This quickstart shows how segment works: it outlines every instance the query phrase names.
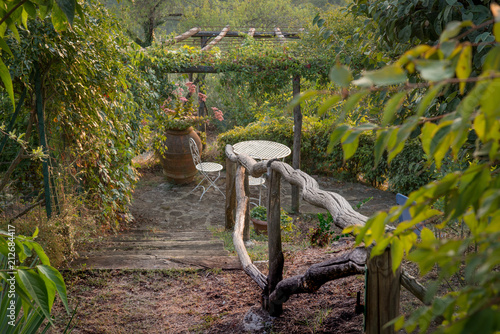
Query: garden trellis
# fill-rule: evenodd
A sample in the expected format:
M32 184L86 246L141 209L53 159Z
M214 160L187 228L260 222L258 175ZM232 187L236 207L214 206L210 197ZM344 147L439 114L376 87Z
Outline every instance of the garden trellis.
M241 38L247 35L254 38L260 39L275 40L280 43L284 43L289 39L300 39L299 34L295 32L282 32L279 27L275 27L273 32L257 32L255 28L251 28L245 33L234 31L230 31L230 27L226 26L220 31L203 31L199 28L195 27L178 36L164 43L167 45L171 45L189 38L200 38L200 43L201 51L208 51L224 38ZM298 170L300 166L301 134L302 128L302 116L300 104L297 104L293 109L294 125L293 129L294 133L292 166ZM200 74L209 73L220 73L223 71L213 66L197 65L177 69L170 73L196 73ZM299 72L292 76L293 96L296 99L300 94L300 83L301 77ZM292 185L292 211L299 212L299 191L296 185ZM203 116L205 107L204 102L200 100L200 105L199 114ZM242 71L246 68L244 65L238 70ZM238 71L237 67L231 71ZM196 83L201 84L201 79ZM257 69L260 71L266 70L264 69ZM211 37L214 40L210 41Z

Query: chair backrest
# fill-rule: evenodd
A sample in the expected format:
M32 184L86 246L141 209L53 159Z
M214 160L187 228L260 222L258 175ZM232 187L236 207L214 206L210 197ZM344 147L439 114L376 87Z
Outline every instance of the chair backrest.
M197 145L194 139L192 138L189 139L190 149L191 153L194 164L196 166L201 163L200 153Z

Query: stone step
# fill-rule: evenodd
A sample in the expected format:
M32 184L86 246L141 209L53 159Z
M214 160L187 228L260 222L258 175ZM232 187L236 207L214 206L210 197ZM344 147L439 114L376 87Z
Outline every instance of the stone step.
M210 250L218 250L224 248L224 243L219 240L143 240L139 241L135 240L107 242L98 247L102 251L109 250L130 250L134 249L149 250L176 250L187 249Z
M80 258L74 261L69 265L68 269L81 269L85 270L98 269L162 269L185 268L218 268L226 270L232 270L241 269L240 263L237 257L233 256L206 256L188 257L180 256L164 258L158 257L151 255L101 255L87 258Z
M155 256L158 258L163 258L165 259L173 257L188 257L211 256L228 256L229 252L221 248L216 250L198 249L155 250L146 249L116 250L109 250L104 252L100 250L99 251L81 252L80 255L83 259L85 257L106 256L133 256L140 255Z
M171 241L185 241L202 240L206 240L212 238L211 232L207 231L199 231L179 232L171 233L173 232L157 231L135 231L133 232L125 233L114 236L109 239L116 242L139 241L145 241L149 240L154 241L164 240Z

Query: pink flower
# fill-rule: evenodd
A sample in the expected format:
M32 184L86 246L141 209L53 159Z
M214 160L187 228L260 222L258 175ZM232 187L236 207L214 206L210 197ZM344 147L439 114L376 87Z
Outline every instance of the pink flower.
M202 93L198 93L198 96L201 101L205 102L207 97L206 95Z
M181 97L179 98L181 102L187 102L188 100L188 99L184 97Z
M212 109L214 113L215 118L220 121L223 121L224 120L222 111L215 107L212 107Z
M190 93L190 94L194 94L196 90L196 86L192 83L194 82L187 82L185 85L187 86Z

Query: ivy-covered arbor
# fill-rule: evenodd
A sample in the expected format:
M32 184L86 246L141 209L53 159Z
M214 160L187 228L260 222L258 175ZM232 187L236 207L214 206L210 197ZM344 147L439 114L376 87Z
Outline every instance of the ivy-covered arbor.
M275 28L273 32L259 32L252 28L245 32L229 31L231 27L227 26L219 32L203 31L198 28L193 28L188 31L165 42L166 48L151 48L146 51L150 63L144 66L152 66L165 73L180 73L197 74L238 72L239 80L251 82L256 91L274 92L276 88L292 83L293 99L298 101L301 90L301 78L312 81L325 81L329 69L334 59L332 55L327 55L320 58L316 55L312 56L297 48L287 48L287 41L291 39L299 39L299 33L293 32L281 32L280 28ZM302 117L300 103L295 103L293 110L294 127L293 156L293 167L300 170L300 160ZM240 46L223 52L212 49L224 38L237 38L241 40ZM190 39L199 39L200 50L185 46L174 51L168 50L168 46ZM297 187L292 186L292 211L299 212L299 191ZM271 40L280 46L270 48L260 44L256 40ZM199 114L203 116L205 107L201 100ZM198 83L203 79L197 77Z

